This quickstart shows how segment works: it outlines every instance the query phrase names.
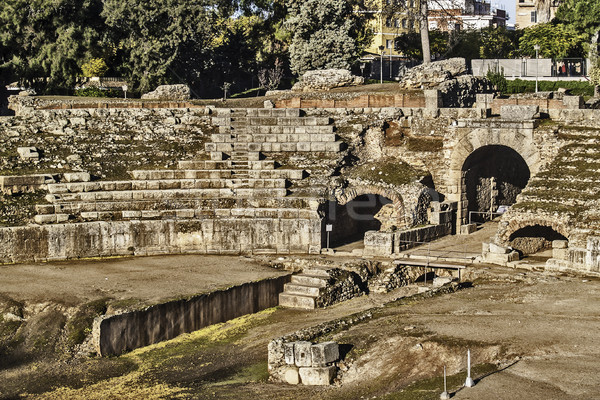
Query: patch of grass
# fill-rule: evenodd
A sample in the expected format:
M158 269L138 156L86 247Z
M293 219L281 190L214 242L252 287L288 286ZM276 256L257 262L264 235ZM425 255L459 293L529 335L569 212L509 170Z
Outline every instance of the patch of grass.
M407 137L407 146L408 150L416 152L437 152L443 149L443 139L439 138L412 137Z
M396 185L402 185L412 183L429 174L423 171L418 170L401 161L394 160L394 161L389 160L387 161L380 161L367 163L354 167L347 172L346 176L350 178L358 178L376 183L379 182Z
M228 379L219 381L208 386L222 386L240 384L248 383L253 382L265 382L269 379L268 365L268 361L262 361L243 368L237 372Z
M79 308L79 309L72 318L68 321L66 326L68 334L67 339L67 343L69 347L72 347L83 342L87 336L91 333L94 318L105 313L107 309L107 299L100 299L85 304Z

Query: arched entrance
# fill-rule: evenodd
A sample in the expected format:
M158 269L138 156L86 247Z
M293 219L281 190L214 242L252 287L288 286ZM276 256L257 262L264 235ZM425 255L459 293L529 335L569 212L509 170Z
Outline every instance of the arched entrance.
M565 236L548 226L535 224L537 225L526 226L513 232L509 238L509 244L510 246L524 255L530 255L543 252L552 249L552 241L557 240L568 240ZM551 258L551 253L547 254L547 256Z
M324 203L324 215L322 226L322 247L327 247L327 237L326 226L331 224L332 228L330 234L330 247L332 248L363 240L365 232L372 230L379 230L381 227L381 222L374 217L381 211L383 206L393 203L392 200L377 194L362 194L357 196L352 200L342 204L336 200Z
M521 155L510 147L501 145L487 145L474 150L466 159L462 167L461 179L462 197L466 202L466 221L481 222L490 219L490 212L495 212L499 206L509 206L515 203L517 196L528 183L531 173L529 167Z

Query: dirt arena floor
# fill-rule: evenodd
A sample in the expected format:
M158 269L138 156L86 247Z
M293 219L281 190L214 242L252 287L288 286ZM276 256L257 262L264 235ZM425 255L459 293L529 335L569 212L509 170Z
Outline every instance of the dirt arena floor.
M263 399L438 399L442 389L442 370L445 365L448 371L448 390L452 398L476 400L600 399L600 280L582 276L518 270L477 264L467 275L470 282L457 292L429 297L408 297L420 291L416 286L402 288L387 294L363 296L325 309L310 311L275 308L211 327L117 357L106 358L82 357L42 351L54 342L25 339L18 343L39 346L42 356L7 361L0 345L0 399L234 399L251 397ZM132 298L150 302L225 287L224 282L239 283L284 273L243 257L168 256L130 259L5 266L0 267L0 297L30 303L70 305L108 296L115 299ZM373 318L340 332L324 336L321 340L335 340L347 347L340 381L330 387L293 386L269 382L267 368L267 344L273 338L367 309L373 309ZM476 387L464 388L467 348L472 350Z

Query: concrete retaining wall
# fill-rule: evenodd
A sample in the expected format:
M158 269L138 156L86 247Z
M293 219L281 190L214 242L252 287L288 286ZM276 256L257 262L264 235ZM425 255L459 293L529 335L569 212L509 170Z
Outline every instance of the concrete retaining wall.
M44 261L91 257L100 257L120 255L195 254L263 254L316 253L320 252L321 223L319 219L259 219L225 218L223 219L189 220L111 221L0 228L0 262L4 263L34 261Z
M217 291L184 300L178 300L150 307L144 310L131 312L112 316L98 318L94 323L94 345L98 353L103 356L118 355L134 349L171 339L181 334L191 332L213 324L224 322L240 316L257 312L278 305L278 294L283 291L284 284L289 282L291 274L255 282L247 283L224 290Z

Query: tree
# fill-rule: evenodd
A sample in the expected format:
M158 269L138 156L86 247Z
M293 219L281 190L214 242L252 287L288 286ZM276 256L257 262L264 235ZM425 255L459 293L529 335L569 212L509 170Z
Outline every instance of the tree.
M600 2L593 0L563 0L556 13L556 20L564 24L567 24L580 33L584 44L584 49L593 66L597 67L598 63L598 47L600 32ZM595 83L595 97L599 91L598 83Z
M185 83L198 86L202 71L210 67L214 61L212 55L212 42L218 30L223 28L224 21L234 10L229 3L221 3L217 0L195 0L191 1L181 0L105 0L102 15L106 19L106 23L112 30L118 43L122 72L130 79L133 91L146 92L152 90L159 84Z
M74 86L80 74L79 66L84 60L100 55L105 47L105 29L100 13L102 9L102 0L4 0L0 12L0 40L2 51L2 74L13 79L17 79L28 86L34 87L40 92L59 89L68 90Z
M520 46L524 55L534 56L537 54L534 48L535 44L540 46L539 54L543 57L555 59L561 59L567 57L581 57L583 53L582 45L584 38L581 33L577 32L571 25L548 23L542 23L524 29L523 35L520 39Z
M285 28L291 33L292 38L289 50L291 68L294 73L300 75L309 70L331 68L342 68L349 69L358 58L368 36L365 32L367 28L365 19L357 12L360 5L353 1L341 0L290 0L288 8L288 17L285 22Z
M101 58L93 58L82 65L81 68L84 77L101 77L105 75L108 70L108 67L105 60Z

